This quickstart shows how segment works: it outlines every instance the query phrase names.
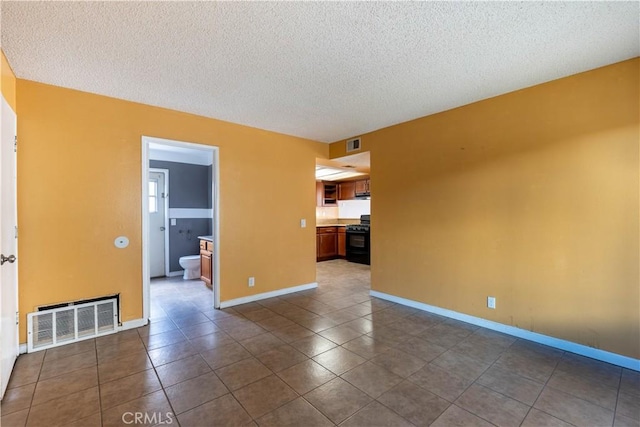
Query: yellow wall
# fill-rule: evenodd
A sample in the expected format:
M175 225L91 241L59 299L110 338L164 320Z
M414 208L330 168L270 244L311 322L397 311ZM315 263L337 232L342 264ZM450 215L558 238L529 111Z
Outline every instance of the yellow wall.
M371 151L372 215L372 289L636 358L640 357L639 204L639 58L627 61L362 135L364 148ZM331 158L343 155L344 140L331 145ZM485 308L488 295L497 297L496 310Z
M4 52L0 51L0 87L2 95L14 111L16 111L16 78L5 56Z
M212 145L220 147L220 221L221 301L308 283L315 281L315 228L299 228L301 217L313 221L315 214L315 158L328 156L328 145L202 117L18 79L17 83L20 149L18 155L18 204L20 231L20 313L32 312L35 306L121 292L123 321L142 318L141 223L141 135ZM113 246L114 237L128 235L131 244L121 251ZM248 276L256 276L255 288L247 288ZM25 327L21 331L21 342L25 341Z

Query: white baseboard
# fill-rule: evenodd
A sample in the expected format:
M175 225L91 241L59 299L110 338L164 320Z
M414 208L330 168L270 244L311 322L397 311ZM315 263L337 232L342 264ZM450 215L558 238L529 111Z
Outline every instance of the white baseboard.
M220 304L220 308L226 308L238 305L257 301L284 295L296 292L313 289L318 287L317 281L309 284L300 285L268 292L252 295L231 300L223 301Z
M182 270L178 271L176 271L170 272L168 273L167 277L171 277L182 276L184 273L184 271Z
M140 327L147 325L148 321L148 319L140 318L139 319L135 319L130 321L122 322L121 326L119 327L119 331L123 331L125 330L132 329Z
M369 295L375 297L393 302L410 307L447 317L531 341L573 353L633 370L640 371L640 360L565 340L545 335L473 316L447 309L372 290Z

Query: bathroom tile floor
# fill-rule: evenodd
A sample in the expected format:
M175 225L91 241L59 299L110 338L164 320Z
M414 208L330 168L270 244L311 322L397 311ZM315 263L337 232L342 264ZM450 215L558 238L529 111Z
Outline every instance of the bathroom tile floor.
M614 366L368 296L371 276L369 267L337 260L318 263L317 289L220 310L211 309L211 292L199 281L183 281L180 277L152 281L152 318L149 326L19 357L2 405L2 427L25 426L96 426L141 425L220 426L239 425L280 426L439 426L462 425L485 426L640 426L640 373Z

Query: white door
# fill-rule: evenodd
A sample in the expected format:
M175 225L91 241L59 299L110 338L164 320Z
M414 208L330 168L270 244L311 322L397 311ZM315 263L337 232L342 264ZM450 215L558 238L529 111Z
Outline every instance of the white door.
M166 230L165 207L166 200L165 187L165 174L161 172L150 172L148 184L149 186L149 223L150 243L149 247L150 255L150 277L158 277L165 276L165 234Z
M18 302L17 264L16 260L17 250L17 239L16 230L17 222L16 199L16 155L14 149L16 130L16 115L4 98L0 96L1 100L0 113L0 186L1 191L0 202L0 251L2 255L0 270L0 305L1 309L0 334L0 354L1 358L0 381L1 386L0 397L3 397L17 356L19 347L17 318Z

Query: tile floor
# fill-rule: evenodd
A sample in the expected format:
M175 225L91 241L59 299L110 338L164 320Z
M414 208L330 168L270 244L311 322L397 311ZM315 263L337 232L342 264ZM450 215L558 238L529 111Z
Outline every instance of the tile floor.
M370 297L368 267L337 260L318 264L318 289L221 310L208 309L211 294L201 282L166 279L153 282L152 320L149 326L19 357L2 405L2 426L93 426L132 425L228 426L235 425L284 426L530 426L640 426L640 377L638 373L473 326Z

